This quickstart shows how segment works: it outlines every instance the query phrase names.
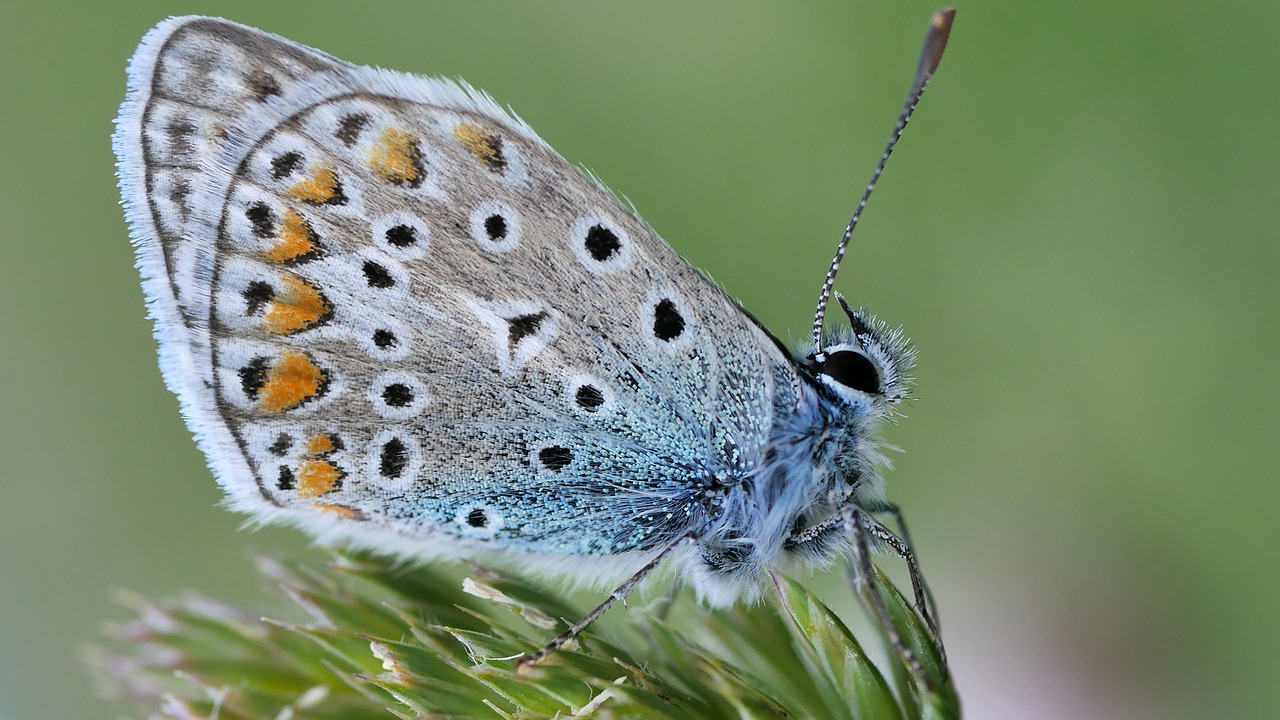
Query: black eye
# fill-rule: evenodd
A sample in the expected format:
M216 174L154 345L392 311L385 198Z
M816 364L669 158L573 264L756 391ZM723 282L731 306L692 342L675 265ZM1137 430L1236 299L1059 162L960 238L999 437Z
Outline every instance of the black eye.
M854 351L842 350L830 353L820 367L819 372L831 378L844 386L870 394L881 394L881 380L875 365L863 354Z

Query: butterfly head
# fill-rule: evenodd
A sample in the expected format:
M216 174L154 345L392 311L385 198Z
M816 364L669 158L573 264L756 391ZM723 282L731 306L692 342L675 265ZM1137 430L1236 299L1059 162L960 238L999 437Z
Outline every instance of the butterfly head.
M909 394L911 378L907 375L914 363L915 352L899 330L892 329L863 310L851 308L844 298L837 294L837 300L849 318L850 327L825 335L820 350L807 357L808 368L818 382L846 404L868 405L874 410L887 413Z

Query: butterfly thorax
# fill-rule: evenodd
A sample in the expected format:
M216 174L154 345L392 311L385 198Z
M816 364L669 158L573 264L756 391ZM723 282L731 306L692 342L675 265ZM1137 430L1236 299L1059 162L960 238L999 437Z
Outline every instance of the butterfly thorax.
M758 465L742 476L706 489L702 505L713 510L694 531L698 551L691 556L700 594L712 604L727 604L740 597L754 595L761 572L797 556L809 562L821 562L840 547L834 544L817 552L796 550L788 542L794 535L824 520L845 504L880 500L883 496L880 469L885 462L879 452L876 430L882 418L869 403L847 403L818 384L804 378L796 385L795 405L776 414Z
M787 394L780 391L759 465L725 493L723 513L709 520L698 537L699 590L713 602L727 602L739 595L753 592L760 569L770 567L791 556L820 564L845 547L838 535L825 536L821 542L797 543L793 539L849 504L865 508L884 504L882 472L888 462L879 451L878 427L896 415L896 405L907 397L914 352L902 335L863 311L851 308L840 299L851 326L823 337L822 352L802 354L793 361L794 379Z

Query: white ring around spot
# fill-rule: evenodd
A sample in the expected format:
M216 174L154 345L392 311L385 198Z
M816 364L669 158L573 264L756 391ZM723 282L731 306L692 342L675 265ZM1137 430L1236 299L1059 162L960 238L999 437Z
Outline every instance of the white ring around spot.
M376 434L369 446L367 459L368 475L377 485L386 488L400 490L409 489L417 479L423 464L422 453L418 443L408 431L399 427L382 431ZM382 473L383 447L393 439L397 439L403 444L407 462L400 474L395 477L388 477Z
M459 528L459 533L464 537L478 539L485 539L493 537L500 530L504 527L504 517L489 505L467 505L460 508L454 518ZM478 510L484 514L485 522L484 526L480 527L473 526L469 521L470 515Z
M377 248L395 258L405 260L414 260L422 258L426 253L430 237L430 229L422 218L409 213L397 211L385 214L373 220L371 224L372 241ZM402 247L391 243L387 237L389 229L404 225L412 229L415 239L413 244Z
M505 252L515 248L521 240L520 222L516 212L509 204L496 200L479 203L473 210L470 216L470 228L472 236L482 250L497 252ZM501 217L505 225L505 234L499 238L491 238L486 224L493 215Z
M628 233L612 220L600 215L587 215L579 218L573 222L569 230L569 242L578 261L591 272L605 274L615 272L628 266L631 261L633 245ZM596 259L587 246L588 233L597 226L610 233L617 239L619 247L603 260Z
M430 398L425 385L416 377L409 373L401 371L393 371L379 374L370 385L367 397L375 412L381 417L394 420L405 420L419 415L429 404ZM403 385L412 396L411 402L403 406L395 406L388 403L385 396L388 386Z

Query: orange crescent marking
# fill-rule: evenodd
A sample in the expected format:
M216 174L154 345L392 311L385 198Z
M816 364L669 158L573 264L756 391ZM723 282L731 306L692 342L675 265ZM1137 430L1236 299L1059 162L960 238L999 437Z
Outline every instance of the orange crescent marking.
M258 393L259 409L264 412L276 413L291 409L318 394L327 379L324 372L300 352L287 350L282 352L279 358L269 370L267 379Z
M373 171L386 180L407 185L415 185L420 183L422 175L421 154L414 136L403 130L395 128L386 128L383 132L380 140L371 153L369 163Z
M332 200L338 191L339 185L336 171L333 167L325 165L318 165L311 168L311 177L302 180L287 190L288 194L301 201L318 205Z
M281 226L277 236L279 241L263 253L266 259L273 262L282 263L296 259L318 249L317 236L307 221L299 214L292 210L286 210L283 214Z
M322 433L309 437L305 449L306 454L313 456L319 456L334 451L335 447L331 435Z
M300 463L298 476L297 491L297 498L304 499L318 497L333 490L337 484L341 476L339 469L331 462L323 460L305 460Z
M336 515L343 518L360 519L361 514L358 510L348 507L336 504L318 503L311 503L312 507L318 510Z
M491 170L500 170L506 167L506 162L502 155L501 148L501 137L493 134L487 133L479 126L471 123L463 123L456 126L452 132L455 139L479 161L485 165Z
M284 275L283 280L283 287L275 293L263 318L262 325L267 331L280 335L292 334L312 327L332 312L332 307L316 287L294 275Z

